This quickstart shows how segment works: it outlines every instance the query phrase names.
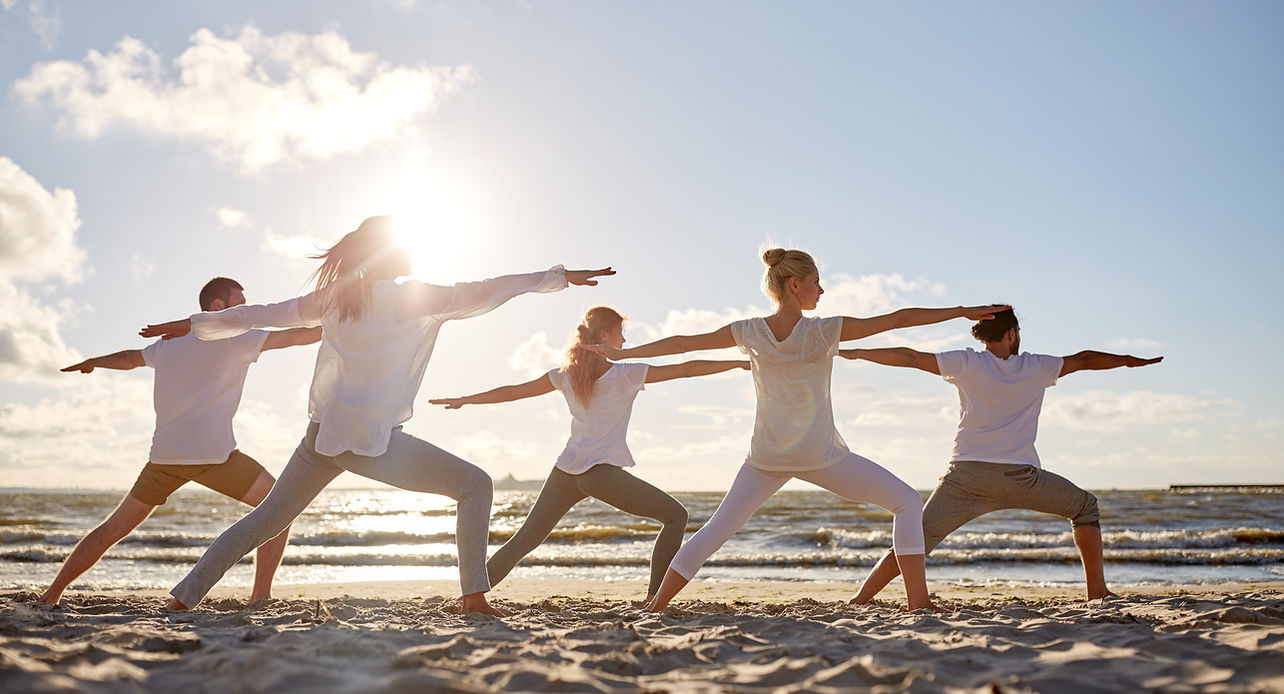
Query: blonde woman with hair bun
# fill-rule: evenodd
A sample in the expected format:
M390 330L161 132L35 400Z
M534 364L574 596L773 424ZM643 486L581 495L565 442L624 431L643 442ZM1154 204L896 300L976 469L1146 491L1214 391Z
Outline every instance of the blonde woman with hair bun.
M592 348L609 359L642 358L703 350L737 347L750 358L757 400L755 424L748 454L729 491L709 521L677 552L648 610L661 612L715 551L740 530L761 505L793 477L828 489L849 500L877 505L893 513L893 544L908 596L908 609L938 610L930 599L925 578L921 496L914 489L874 462L850 451L835 427L830 392L832 363L842 341L856 340L890 330L935 323L957 318L988 319L1003 307L908 308L869 318L804 316L802 312L814 310L824 292L815 260L808 253L796 249L770 248L761 255L766 268L762 288L777 308L771 315L736 321L709 333L669 337L626 350L606 343Z
M633 401L646 383L713 374L737 368L749 369L749 361L695 360L672 365L652 366L641 363L611 363L584 345L605 344L619 349L624 345L623 324L626 318L608 306L589 308L573 336L563 364L536 379L463 397L433 399L429 401L453 410L465 405L501 403L542 395L557 389L564 396L572 417L571 435L526 519L515 533L486 563L491 585L497 584L527 555L540 545L574 505L587 498L595 498L628 513L656 520L662 525L654 546L646 601L652 601L685 533L688 516L686 508L672 496L624 470L636 464L625 440Z

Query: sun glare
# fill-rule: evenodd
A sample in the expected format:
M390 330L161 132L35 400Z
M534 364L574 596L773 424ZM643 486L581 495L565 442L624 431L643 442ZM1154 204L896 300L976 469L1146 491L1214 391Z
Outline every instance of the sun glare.
M417 147L407 153L406 171L400 186L388 209L394 220L396 233L414 258L414 278L437 283L449 283L465 279L455 275L461 260L474 251L469 242L468 223L461 216L458 194L431 172L428 162L429 154L427 148Z

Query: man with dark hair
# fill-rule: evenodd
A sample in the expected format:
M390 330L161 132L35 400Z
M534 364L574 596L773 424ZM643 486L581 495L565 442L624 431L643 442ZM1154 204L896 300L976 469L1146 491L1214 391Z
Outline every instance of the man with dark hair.
M67 372L91 373L95 368L127 370L149 365L155 369L154 394L156 425L149 459L134 485L113 513L76 545L48 590L39 599L55 605L70 583L92 567L110 547L130 533L185 482L193 481L255 507L267 496L275 480L258 462L236 449L231 421L238 407L249 366L264 351L314 343L320 339L321 327L268 332L257 329L226 340L202 341L193 336L157 341L141 350L127 350L92 358L61 370ZM288 528L258 548L252 601L270 597L271 583L288 539ZM218 311L247 302L240 283L222 276L209 281L199 294L202 311Z
M970 349L931 354L905 348L839 350L840 356L894 366L911 367L939 375L958 388L962 413L949 468L927 502L922 513L926 550L929 554L948 534L977 517L999 509L1028 509L1071 519L1074 540L1085 569L1088 599L1099 599L1111 594L1104 580L1102 541L1096 497L1060 476L1043 470L1034 446L1039 414L1046 388L1054 385L1059 377L1078 371L1142 366L1159 362L1163 357L1148 359L1085 350L1067 357L1020 353L1020 326L1012 309L975 324L970 332L986 346L981 352ZM878 562L851 603L866 604L900 572L891 551Z
M199 304L202 311L215 311L244 303L243 296L239 303L231 303L236 292L243 292L244 288L235 280L225 277L215 277L205 284L199 294ZM222 301L224 305L220 308L213 308L215 301Z

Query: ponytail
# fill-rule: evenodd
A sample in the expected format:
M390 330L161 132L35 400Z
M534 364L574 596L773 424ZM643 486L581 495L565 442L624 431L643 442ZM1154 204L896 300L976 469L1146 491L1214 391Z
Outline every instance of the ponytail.
M597 306L588 310L579 324L568 348L562 370L567 375L576 398L582 406L587 407L591 399L596 382L610 367L610 363L601 355L582 346L588 344L598 344L604 334L620 326L626 318L613 309L605 306Z

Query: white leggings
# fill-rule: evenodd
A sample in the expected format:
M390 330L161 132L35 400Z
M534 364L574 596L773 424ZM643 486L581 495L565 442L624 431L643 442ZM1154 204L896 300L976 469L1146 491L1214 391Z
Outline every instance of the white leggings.
M670 564L670 568L688 580L692 579L708 558L741 529L761 505L793 477L815 484L852 501L875 504L893 513L893 545L897 555L905 556L925 553L922 519L923 500L919 493L883 467L857 454L851 453L836 463L821 469L789 473L763 471L744 463L730 489L709 521L682 546Z

